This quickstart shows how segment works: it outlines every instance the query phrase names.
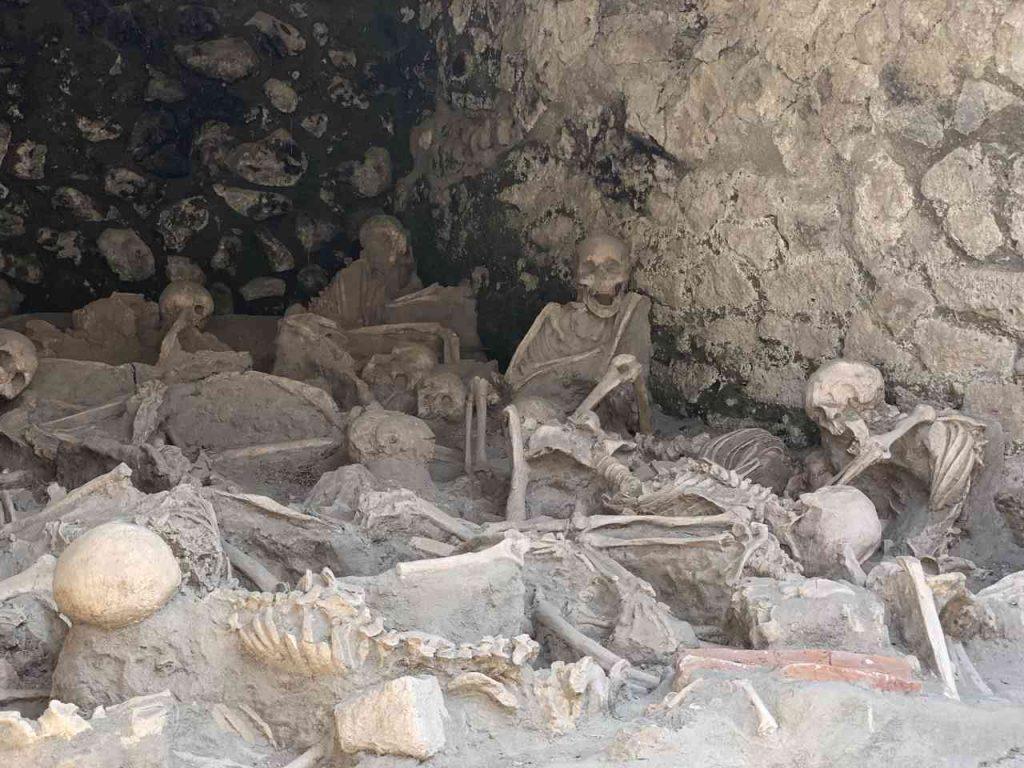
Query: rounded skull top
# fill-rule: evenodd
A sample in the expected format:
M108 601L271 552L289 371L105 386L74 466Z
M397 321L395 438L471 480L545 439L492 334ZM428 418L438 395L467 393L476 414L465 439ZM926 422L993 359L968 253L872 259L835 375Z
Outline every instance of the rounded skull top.
M159 301L160 314L162 323L166 326L171 325L179 316L183 312L188 311L192 313L193 319L192 324L197 327L201 327L214 312L214 299L207 289L198 283L189 281L176 281L170 283L161 294Z
M835 577L837 566L843 561L844 551L848 548L859 564L865 562L881 546L883 529L874 504L866 495L856 488L841 485L825 487L814 492L801 495L798 499L806 510L792 530L798 543L805 576Z
M349 428L348 438L350 458L359 463L383 459L395 459L417 461L430 461L435 455L435 435L428 425L419 418L399 412L380 410L367 410L355 418Z
M109 629L120 628L143 620L162 608L176 592L181 580L180 567L171 549L160 536L141 526L125 523L115 522L98 526L71 543L58 559L53 578L53 594L59 610L73 621Z
M865 363L840 359L825 363L808 379L805 391L805 410L808 416L821 427L836 435L843 434L845 417L860 416L881 406L885 401L884 379L878 369Z
M38 367L38 358L35 346L26 336L12 330L0 329L0 397L9 400L16 398L31 382Z
M597 234L585 238L577 247L577 286L578 298L596 316L605 318L614 317L618 312L627 289L631 270L630 248L624 241L609 235Z

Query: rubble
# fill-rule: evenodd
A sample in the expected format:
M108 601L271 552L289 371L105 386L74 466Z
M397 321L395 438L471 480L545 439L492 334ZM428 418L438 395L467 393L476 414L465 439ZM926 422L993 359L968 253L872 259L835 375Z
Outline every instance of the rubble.
M0 764L260 768L417 764L439 768L503 765L813 765L1001 765L1020 753L1024 694L1021 255L1024 251L1021 11L1007 2L827 3L809 11L774 0L627 3L584 0L206 5L155 0L139 4L11 4L0 137L0 317Z

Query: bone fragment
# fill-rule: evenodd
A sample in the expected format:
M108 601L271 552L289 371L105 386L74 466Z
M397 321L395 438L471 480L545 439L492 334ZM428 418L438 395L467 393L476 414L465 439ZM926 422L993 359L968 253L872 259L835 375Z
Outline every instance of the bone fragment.
M326 748L322 743L311 748L294 760L281 768L315 768L326 755Z
M3 509L6 515L6 523L13 523L17 521L17 513L9 490L5 488L0 491L0 500L2 500Z
M953 668L932 592L925 577L921 563L916 557L898 557L897 561L905 573L909 582L909 604L901 606L906 610L913 611L915 615L903 618L905 636L908 625L919 629L921 636L904 638L915 645L915 650L923 656L928 657L943 683L944 693L948 698L959 700Z
M527 520L526 499L526 493L529 477L529 469L525 456L522 432L522 424L518 410L515 405L508 405L505 410L508 422L508 432L511 445L512 473L509 495L506 506L506 519L510 522L521 522Z
M465 470L466 474L471 476L473 472L473 425L474 403L474 393L472 389L467 393L465 404L465 419L464 426L465 430L464 449L464 454Z
M858 455L831 480L828 485L848 485L861 474L875 464L889 457L889 451L894 443L920 424L932 422L936 419L936 412L930 406L919 405L890 431L881 435L872 436L865 442L859 440L857 444L863 452Z
M682 704L691 692L702 686L706 682L705 678L696 678L679 691L675 691L667 695L660 704L652 705L649 709L649 714L654 714L661 712L669 711L676 708Z
M225 461L260 458L277 454L311 450L328 450L339 447L338 441L331 438L313 438L309 439L258 445L221 451L211 455L212 459L216 461Z
M994 696L994 693L972 662L962 642L956 641L951 641L947 638L948 643L953 659L962 678L969 680L972 686L980 693L985 696Z
M120 464L109 472L91 480L68 494L61 499L50 504L37 514L20 521L6 525L0 531L0 535L17 534L29 528L42 530L45 523L57 520L73 510L87 497L102 494L120 485L132 475L132 470L125 464Z
M408 578L422 575L444 573L452 571L465 570L476 572L494 563L509 562L519 566L524 564L524 556L530 546L529 540L524 537L514 536L506 539L497 545L481 551L455 555L448 557L430 559L400 563L395 566L395 571L400 579Z
M584 656L592 656L605 671L610 673L617 669L623 669L626 677L650 689L655 688L661 683L660 678L632 667L629 662L585 635L570 624L551 603L539 597L535 602L534 618L553 632L574 650Z
M642 372L642 368L634 355L624 354L615 357L604 375L573 413L572 418L579 419L586 413L593 410L608 394L624 383L635 382Z
M53 575L56 564L56 558L48 554L44 554L29 568L0 582L0 603L22 594L33 593L52 597L52 589Z
M80 428L106 419L118 416L125 412L129 398L122 398L38 425L40 431L49 432L56 430L63 430Z
M222 547L232 566L236 568L253 582L261 592L275 592L279 581L260 561L229 543L223 542Z
M456 548L449 544L424 537L418 536L414 536L410 538L409 542L412 547L425 554L435 557L446 557L450 556L454 553Z
M735 685L745 693L750 701L755 710L758 720L757 732L759 736L768 736L777 732L779 728L778 724L749 680L745 679L735 680Z
M490 384L484 379L476 376L471 383L471 391L474 398L476 438L476 444L474 448L474 470L478 471L487 467L488 463L486 452L486 435L487 401L490 388Z

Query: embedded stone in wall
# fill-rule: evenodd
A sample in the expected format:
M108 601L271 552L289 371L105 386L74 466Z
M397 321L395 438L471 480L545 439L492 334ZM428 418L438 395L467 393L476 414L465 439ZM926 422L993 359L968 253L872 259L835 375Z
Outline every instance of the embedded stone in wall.
M263 91L273 107L280 112L287 114L294 113L298 107L300 99L293 87L285 81L274 78L271 78L264 83Z
M306 42L300 32L293 26L263 11L258 11L246 22L246 26L254 27L270 41L279 55L297 55L306 49Z
M292 211L292 203L290 199L278 193L237 187L232 187L218 184L213 187L215 193L224 200L227 205L237 213L257 221L263 221L284 215Z
M123 132L122 126L114 121L102 118L90 118L79 114L76 118L76 125L83 138L92 143L96 143L114 140L120 137Z
M0 279L0 319L17 313L24 296L9 284L6 280Z
M993 417L1001 423L1009 441L1020 443L1024 443L1024 385L1013 383L1004 383L976 380L968 383L966 387L963 411L969 415Z
M47 153L47 145L30 140L26 140L17 145L12 154L11 172L17 177L26 180L40 180L44 178Z
M229 154L227 163L234 173L249 182L265 186L278 187L287 187L294 186L306 171L308 166L308 159L287 129L278 129L261 140L242 144Z
M104 175L104 189L106 193L132 203L134 208L143 215L147 215L155 202L161 195L158 185L152 180L128 168L120 167L108 168Z
M120 279L130 282L145 280L153 276L155 272L155 259L152 251L134 229L108 228L101 233L97 241L98 248L111 269Z
M992 211L992 197L998 184L990 161L978 144L969 148L959 147L951 152L927 171L922 180L921 191L932 202L943 219L945 229L967 254L978 259L985 259L1003 244L1003 236Z
M933 373L962 378L967 378L979 373L989 373L999 376L1007 377L1013 374L1017 345L1008 339L1002 338L977 330L959 327L938 319L928 319L919 324L914 335L914 340L923 364Z
M12 131L10 126L7 122L0 121L0 164L2 164L6 156L12 137Z
M997 69L999 73L1007 77L1019 86L1024 87L1024 6L1012 3L996 29L995 38L995 56Z
M220 238L217 248L211 258L211 265L213 269L221 270L233 274L242 256L243 246L240 238L235 235L227 235Z
M48 228L41 228L37 234L37 244L45 250L55 254L57 258L71 261L76 265L80 264L85 246L83 237L80 232L72 230L59 232Z
M355 191L360 197L371 198L382 194L390 188L392 183L392 164L390 155L386 148L378 147L372 147L366 151L362 162L355 164L351 171L352 184Z
M301 122L301 127L311 135L317 138L322 138L325 134L327 130L329 119L327 115L322 113L316 113L303 118Z
M959 96L953 120L954 129L964 135L969 135L980 128L989 118L1011 105L1020 102L1014 95L996 85L983 80L966 80Z
M26 233L24 217L8 210L0 210L0 239L9 239L18 237Z
M175 46L175 52L181 62L190 69L205 76L227 82L234 82L250 75L259 65L258 57L248 42L243 39L229 37L195 43Z
M271 268L275 272L281 272L293 269L295 265L294 256L288 247L270 233L266 231L259 231L257 235Z
M1024 272L1002 268L987 267L981 268L953 265L945 265L929 271L935 294L945 307L955 312L971 314L994 322L1007 331L1024 339Z
M205 228L209 222L209 211L205 198L199 196L195 196L178 201L161 211L157 223L157 229L163 240L164 246L168 251L179 252L184 249L193 236Z
M280 297L284 296L287 290L286 283L279 278L267 277L258 277L251 280L242 286L239 291L243 298L247 301L255 301L260 299L269 298Z
M339 234L338 228L330 221L319 219L315 219L307 214L301 213L296 218L296 236L306 252L311 254L336 238Z
M101 221L105 218L104 214L100 211L95 202L89 195L75 188L65 186L57 189L50 200L54 209L67 213L82 221L88 221L92 222Z
M154 101L169 104L180 102L186 98L186 91L179 81L170 77L165 73L152 67L148 67L150 78L147 84L144 97L146 101Z

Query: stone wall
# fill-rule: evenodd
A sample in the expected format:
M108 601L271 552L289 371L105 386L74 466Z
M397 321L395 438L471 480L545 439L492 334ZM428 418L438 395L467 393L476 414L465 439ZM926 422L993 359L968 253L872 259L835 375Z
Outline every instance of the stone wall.
M628 237L639 260L634 286L654 299L657 391L663 403L677 409L779 416L800 406L804 379L821 361L843 354L881 366L897 399L920 396L1000 417L1016 440L1024 441L1024 59L1024 4L1001 0L422 0L417 21L433 38L438 57L438 107L414 134L415 172L401 184L406 217L436 238L423 268L462 276L485 264L491 278L481 297L484 340L504 356L542 302L567 296L573 244L588 230L603 227ZM499 324L485 319L504 306Z
M0 250L0 312L10 313L20 296L22 311L69 310L120 289L156 297L170 275L205 274L222 310L281 312L292 301L305 299L356 252L354 234L365 215L392 207L393 179L410 171L409 134L427 98L416 72L434 54L425 36L414 22L415 13L396 0L339 3L328 0L271 0L115 2L111 0L11 0L0 5Z

